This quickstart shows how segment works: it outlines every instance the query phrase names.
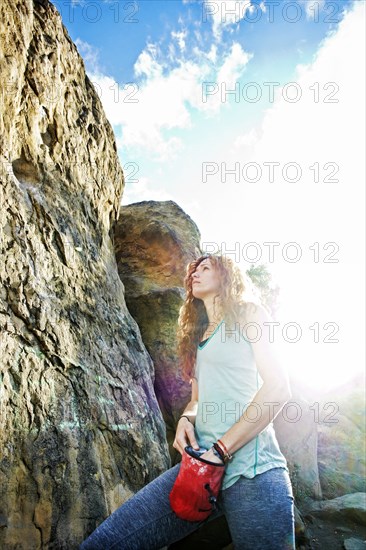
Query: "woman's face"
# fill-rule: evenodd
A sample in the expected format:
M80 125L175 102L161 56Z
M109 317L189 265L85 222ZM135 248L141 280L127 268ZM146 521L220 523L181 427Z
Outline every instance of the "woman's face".
M220 282L218 273L212 264L209 258L202 260L193 273L191 277L192 281L192 293L194 297L203 300L207 298L216 296L219 292Z

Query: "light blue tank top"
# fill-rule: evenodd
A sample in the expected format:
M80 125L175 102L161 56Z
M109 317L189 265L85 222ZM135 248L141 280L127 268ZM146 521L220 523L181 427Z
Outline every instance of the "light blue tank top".
M251 344L239 330L239 324L231 331L222 320L215 331L203 344L198 346L197 352L195 376L198 382L198 393L199 397L195 427L197 441L200 446L209 449L215 441L225 434L241 416L263 383L257 369ZM233 459L227 463L223 480L222 489L228 488L242 476L252 478L256 475L276 467L283 467L288 471L286 459L281 452L277 441L272 422L264 430L249 442L233 453ZM269 407L262 414L268 415ZM261 414L258 404L257 413Z

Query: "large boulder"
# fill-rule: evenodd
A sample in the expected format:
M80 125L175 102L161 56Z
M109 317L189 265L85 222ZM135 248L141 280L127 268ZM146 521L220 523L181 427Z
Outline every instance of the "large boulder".
M0 3L0 50L1 72L0 93L3 103L0 121L1 210L0 319L0 547L5 549L56 548L72 549L124 500L171 465L164 424L153 387L154 370L151 358L143 344L138 326L126 307L123 285L119 277L111 238L117 217L124 184L123 174L118 160L113 132L75 46L70 39L54 6L47 0L15 0Z
M319 425L318 452L319 474L324 497L329 499L353 492L366 492L366 456L365 387L364 375L359 375L345 386L335 391L330 395L324 396L321 405L324 412L322 421Z
M155 369L155 391L167 428L167 439L170 446L171 457L174 463L181 456L171 447L175 434L177 418L185 407L190 398L190 385L183 379L178 367L177 346L176 334L179 311L185 296L183 281L187 264L201 254L199 230L190 217L173 201L143 201L138 203L123 206L115 230L115 248L119 274L124 284L126 301L129 310L139 325L144 343L153 360Z
M287 459L296 502L300 503L308 498L321 498L322 496L318 467L317 456L317 422L310 404L307 400L297 395L295 390L294 396L285 406L275 419L274 424L276 435L282 451Z
M344 549L347 550L365 550L366 548L366 541L358 538L353 537L346 539L344 542Z
M352 493L329 500L325 500L318 502L314 502L307 506L307 514L326 519L331 519L341 521L344 519L350 519L362 525L366 525L366 493Z

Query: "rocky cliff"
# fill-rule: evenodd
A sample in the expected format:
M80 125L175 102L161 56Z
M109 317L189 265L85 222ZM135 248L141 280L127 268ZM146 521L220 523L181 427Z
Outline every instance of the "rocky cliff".
M126 301L129 310L139 325L143 340L153 360L155 369L155 391L167 428L167 438L173 463L180 459L180 454L171 446L174 440L177 420L191 398L191 387L181 376L177 354L176 332L179 309L183 302L184 296L183 281L187 264L201 254L199 230L191 218L173 201L143 201L122 207L115 231L115 249L119 273L125 287Z
M119 277L111 237L118 214L124 183L112 129L105 117L100 101L85 72L83 62L68 35L55 8L46 0L4 0L0 3L1 123L0 243L1 247L0 290L0 548L74 548L104 518L124 500L170 465L164 424L153 388L154 372L152 361L143 344L138 326L127 310L123 285Z

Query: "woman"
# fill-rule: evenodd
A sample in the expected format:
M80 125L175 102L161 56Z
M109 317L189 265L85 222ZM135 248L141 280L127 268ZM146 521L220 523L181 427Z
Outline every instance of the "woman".
M263 306L244 299L246 288L240 271L229 258L217 255L204 255L188 265L185 279L186 299L180 311L178 336L183 375L190 380L192 387L191 399L179 420L173 445L182 455L186 446L208 449L200 457L211 462L225 463L225 471L218 499L219 507L208 517L209 522L225 513L235 550L294 550L294 519L292 491L286 461L279 448L272 425L272 420L291 396L287 375L276 355L270 340L269 324L272 320ZM178 463L144 487L103 522L81 546L81 550L97 549L158 550L187 536L200 526L201 522L179 519L170 506L169 496L182 464Z

